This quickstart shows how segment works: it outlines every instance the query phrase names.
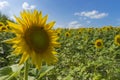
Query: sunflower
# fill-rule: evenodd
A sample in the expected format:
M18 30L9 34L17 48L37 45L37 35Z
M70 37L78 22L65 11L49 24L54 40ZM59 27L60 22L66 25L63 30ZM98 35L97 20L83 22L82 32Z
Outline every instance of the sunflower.
M79 38L78 34L77 37L76 35L74 39L79 39Z
M81 34L81 31L79 29L78 34Z
M0 27L5 26L4 23L0 22Z
M57 29L55 31L58 36L60 36L61 32L61 30Z
M16 37L5 41L6 42L11 44L12 42L14 50L13 53L18 55L21 54L22 54L22 58L20 60L19 64L21 64L25 62L26 60L30 58L30 59L35 66L39 69L41 67L42 63L42 62L46 62L48 64L56 62L58 60L55 54L58 53L54 50L56 49L54 48L59 46L59 44L56 40L58 39L58 37L53 29L50 29L54 26L55 22L54 21L46 24L47 18L48 20L48 15L47 15L43 17L42 16L42 12L38 12L37 10L31 11L25 11L25 10L20 13L21 17L16 17L15 15L16 21L18 23L15 23L8 21L8 24L11 29L10 28L10 32L12 32L16 34Z
M97 39L95 42L95 47L98 48L102 48L103 46L103 40L101 39Z
M0 31L7 31L8 30L7 26L2 26L0 29Z
M78 29L78 34L81 34L84 29L85 28L82 28Z
M1 30L5 27L4 23L0 22L0 31L3 31Z
M57 35L60 36L60 32L57 32Z
M66 37L69 37L70 35L69 31L68 33L67 31L65 34Z
M116 45L120 46L120 34L118 35L116 35L114 40Z

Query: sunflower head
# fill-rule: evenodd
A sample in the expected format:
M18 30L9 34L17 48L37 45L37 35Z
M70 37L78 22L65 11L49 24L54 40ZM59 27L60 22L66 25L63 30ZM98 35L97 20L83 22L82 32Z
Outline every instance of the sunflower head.
M82 28L78 29L78 34L81 34L84 29L85 28Z
M59 28L55 30L56 33L59 37L61 34L61 28L60 30Z
M4 31L3 32L8 30L8 27L4 25L5 26L0 27L0 31Z
M79 29L78 34L81 34L81 31Z
M13 45L14 50L13 53L16 54L22 54L22 59L21 57L20 64L21 64L27 60L29 58L31 59L33 64L38 68L40 68L43 61L49 64L50 63L56 62L57 60L56 56L55 54L57 53L54 48L59 46L59 43L57 41L58 38L55 32L52 28L55 23L54 21L49 23L46 23L48 16L49 15L47 15L43 17L42 16L42 12L39 12L36 10L32 11L25 11L21 12L20 17L15 17L17 22L17 24L12 22L8 21L8 24L10 27L11 28L10 31L11 32L17 35L16 36L16 37L12 39L6 41L6 42L14 44Z
M79 36L77 35L76 34L75 39L79 39Z
M67 31L65 34L66 37L69 37L70 35L69 31L68 33Z
M5 26L4 23L0 22L0 27L1 27Z
M60 32L57 32L57 35L60 36Z
M116 45L120 46L120 34L118 35L116 35L114 41Z
M8 28L6 26L2 26L0 29L0 31L7 31Z
M95 42L95 47L98 48L102 48L103 46L103 40L101 39L97 39Z

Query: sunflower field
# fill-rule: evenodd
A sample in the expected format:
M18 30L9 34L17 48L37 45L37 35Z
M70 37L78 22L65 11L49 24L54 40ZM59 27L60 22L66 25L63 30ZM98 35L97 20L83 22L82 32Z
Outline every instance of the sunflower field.
M44 62L40 70L35 68L35 66L34 65L30 65L29 68L28 76L28 80L120 80L120 27L104 26L103 27L96 28L98 27L82 28L73 29L63 28L58 28L56 29L52 28L52 29L59 38L57 41L60 43L60 46L54 49L56 50L55 51L59 53L55 55L58 57L58 61L54 64L50 65L46 65ZM9 32L10 28L11 30L10 26L8 26L6 22L2 21L0 23L0 80L24 80L23 77L25 75L24 72L24 66L23 64L19 66L18 65L21 55L17 56L15 54L11 54L13 50L12 45L10 44L5 43L2 41L15 37L16 35L14 34Z

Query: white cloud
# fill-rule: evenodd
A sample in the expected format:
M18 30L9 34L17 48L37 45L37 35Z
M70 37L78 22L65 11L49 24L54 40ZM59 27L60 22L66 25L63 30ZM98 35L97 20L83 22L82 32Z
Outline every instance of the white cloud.
M102 18L109 15L107 14L109 13L103 13L105 12L101 13L98 11L94 10L92 11L87 11L89 12L84 11L79 13L79 12L74 13L75 16L82 16L87 17L93 19L98 19Z
M81 24L77 21L71 21L68 25L69 28L78 28L82 26L82 24Z
M26 9L30 10L35 8L37 6L33 5L30 5L26 2L25 1L22 5L23 10L24 9Z
M0 1L0 9L2 9L8 6L10 4L6 1Z
M67 23L66 23L63 25L56 24L54 28L79 28L84 26L77 21L72 21Z
M90 21L86 21L87 24L90 24L92 22Z
M78 23L78 21L73 21L68 24L70 25L74 25Z

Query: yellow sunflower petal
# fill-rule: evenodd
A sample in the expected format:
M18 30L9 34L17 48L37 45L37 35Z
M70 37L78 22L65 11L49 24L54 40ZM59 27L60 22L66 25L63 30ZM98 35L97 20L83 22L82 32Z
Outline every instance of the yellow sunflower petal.
M29 58L29 54L28 54L25 52L24 52L21 59L19 63L19 65L23 63Z
M55 22L55 21L48 23L45 28L48 29L50 29L54 26Z
M41 22L41 25L43 25L42 28L44 26L48 18L48 15L47 15L45 16L44 16Z
M8 24L13 30L10 31L15 32L21 34L23 31L21 27L20 26L20 25L14 23L9 21L7 21Z

